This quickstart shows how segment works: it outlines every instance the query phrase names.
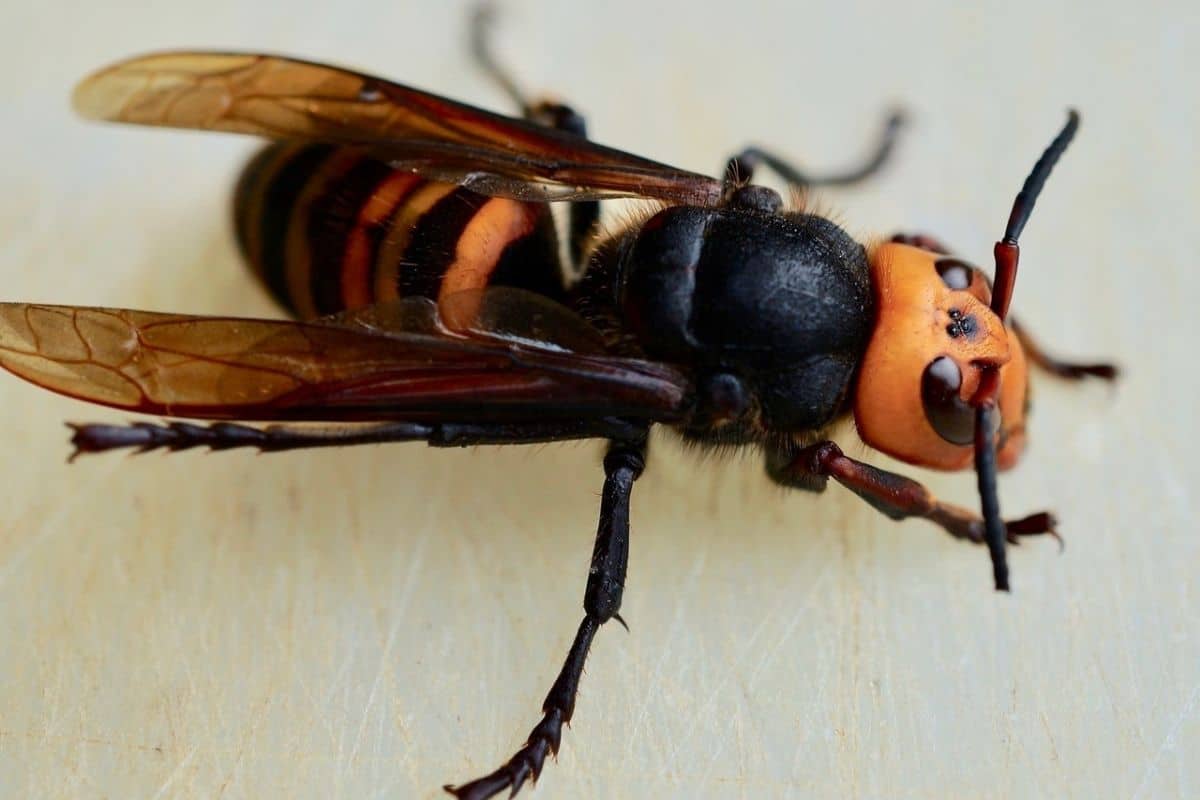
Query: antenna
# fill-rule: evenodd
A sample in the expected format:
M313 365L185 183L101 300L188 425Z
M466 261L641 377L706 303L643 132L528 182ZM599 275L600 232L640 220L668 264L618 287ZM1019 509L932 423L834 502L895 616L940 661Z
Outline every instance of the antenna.
M999 368L991 367L984 372L979 388L971 402L975 409L975 464L985 528L985 539L992 561L995 584L997 591L1009 591L1009 586L1005 547L1007 538L1007 530L1000 513L996 481L996 456L995 449L996 405L999 386ZM1003 238L994 246L995 270L991 308L1003 323L1007 314L1015 284L1019 260L1018 239L1023 231L1046 180L1078 130L1080 119L1077 110L1069 109L1067 123L1039 158L1014 201Z

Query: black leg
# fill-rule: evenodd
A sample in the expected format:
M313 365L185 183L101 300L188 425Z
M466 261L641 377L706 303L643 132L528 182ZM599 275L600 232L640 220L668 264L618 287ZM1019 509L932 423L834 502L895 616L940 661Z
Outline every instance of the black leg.
M973 511L940 501L925 487L912 479L846 457L833 441L823 441L808 447L786 452L769 451L767 455L767 472L774 481L786 486L820 492L824 490L830 476L847 487L877 510L895 521L917 516L927 519L957 538L980 544L985 543L984 520ZM1054 529L1055 519L1050 513L1043 512L1005 523L1008 542L1016 544L1021 536L1047 534L1059 538Z
M774 172L792 188L801 190L813 187L850 185L868 178L877 173L885 164L893 151L898 132L903 123L903 114L895 110L887 118L878 145L869 158L859 165L844 172L824 175L811 175L800 170L772 152L753 146L745 148L742 152L728 160L724 173L725 180L732 184L745 184L751 180L757 167L764 166Z
M563 724L571 722L578 685L593 637L602 624L614 618L623 623L619 614L625 579L629 546L629 505L632 486L644 468L645 438L635 442L612 442L604 463L606 477L603 490L600 517L584 600L585 614L561 671L544 701L542 719L531 731L525 743L510 760L490 774L457 787L447 785L444 789L461 800L483 800L508 789L514 796L528 778L537 781L547 753L556 754L560 743Z
M604 438L612 440L637 441L644 437L644 427L616 418L603 418L598 420L476 424L440 423L393 423L349 425L342 427L321 426L275 425L260 428L237 423L224 422L204 425L183 422L157 423L135 423L125 426L101 424L67 424L73 430L72 443L75 448L71 460L84 453L97 453L117 449L133 449L139 453L160 449L176 451L200 447L219 450L248 447L264 452L409 441L422 441L434 447L460 447L480 445L529 444L578 439Z
M498 84L501 89L521 111L524 116L531 116L532 107L508 71L495 59L491 49L489 36L496 17L496 8L491 2L480 2L473 10L469 25L471 55L485 73Z
M487 2L478 5L471 18L471 54L483 71L494 80L520 110L525 118L543 125L586 139L587 133L585 118L565 104L547 100L531 102L512 77L511 73L500 64L491 50L489 35L495 16L495 8ZM598 201L584 201L570 204L568 249L574 269L581 270L584 249L590 241L599 218L600 208Z

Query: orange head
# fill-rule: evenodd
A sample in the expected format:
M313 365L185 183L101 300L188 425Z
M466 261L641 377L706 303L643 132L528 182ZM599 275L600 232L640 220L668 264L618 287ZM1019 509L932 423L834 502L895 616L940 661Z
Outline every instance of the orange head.
M904 244L888 243L874 247L869 260L877 308L877 323L863 360L855 398L854 414L859 433L868 444L903 461L936 469L957 470L973 464L975 411L972 403L986 370L998 368L1000 379L998 402L1001 424L997 434L1001 469L1015 464L1024 441L1023 431L1026 387L1026 363L1019 342L990 307L993 294L984 273L959 259Z

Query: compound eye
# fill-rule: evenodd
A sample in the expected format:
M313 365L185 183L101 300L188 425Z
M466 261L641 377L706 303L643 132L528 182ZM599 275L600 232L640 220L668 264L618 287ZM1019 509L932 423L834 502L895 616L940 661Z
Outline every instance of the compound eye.
M966 290L971 286L975 270L972 266L956 258L941 258L935 263L935 267L944 284L952 290Z
M921 387L923 405L926 417L936 433L950 443L962 445L972 444L974 438L974 411L970 405L961 400L959 393L962 383L962 374L957 364L950 357L942 356L930 363L923 373Z

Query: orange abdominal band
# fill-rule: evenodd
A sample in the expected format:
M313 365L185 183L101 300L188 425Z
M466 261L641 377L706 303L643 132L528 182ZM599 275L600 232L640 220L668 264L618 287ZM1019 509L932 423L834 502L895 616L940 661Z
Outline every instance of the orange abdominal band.
M538 210L536 206L505 198L488 199L463 230L457 242L454 259L446 271L439 290L438 301L445 322L450 328L469 327L477 311L483 295L477 294L473 297L462 296L454 303L447 302L453 295L487 288L493 271L497 268L504 250L514 241L530 233L536 227Z

